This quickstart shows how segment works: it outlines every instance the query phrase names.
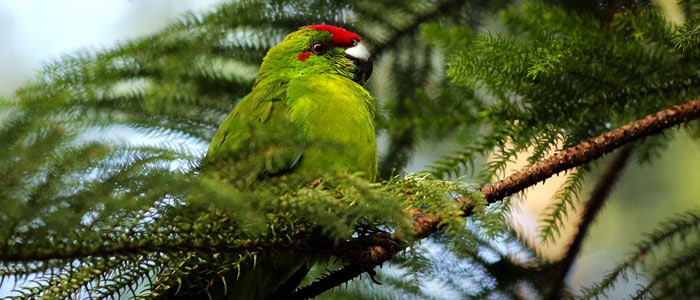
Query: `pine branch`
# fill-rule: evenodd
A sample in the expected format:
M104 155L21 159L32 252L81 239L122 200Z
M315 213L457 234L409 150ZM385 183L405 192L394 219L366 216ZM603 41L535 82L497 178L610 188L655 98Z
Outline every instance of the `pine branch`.
M271 250L288 250L334 256L353 261L358 264L375 266L377 261L385 261L391 258L399 249L398 242L393 240L387 233L379 232L349 240L333 245L332 241L323 242L317 240L313 243L297 242L286 240L282 240L275 242L254 241L232 242L224 240L195 243L189 240L178 241L172 244L154 243L129 243L110 246L62 248L58 249L32 249L28 248L13 252L5 252L0 254L0 262L14 263L18 262L61 261L70 261L87 257L133 256L143 254L162 252L189 252L198 251L210 253L218 252Z
M373 268L366 269L360 265L356 264L351 264L339 270L331 272L331 273L316 281L312 284L296 290L289 295L285 295L284 299L311 299L328 290L330 290L351 280L363 273L366 272L370 273L370 276L373 276Z
M578 144L552 156L489 186L484 187L480 190L489 203L494 203L504 198L519 192L560 172L583 165L601 157L614 150L630 143L659 133L674 126L682 124L700 117L700 99L695 99L681 105L677 105L629 123L618 128ZM442 220L431 215L422 213L417 210L412 213L416 223L414 235L418 238L424 238L438 231ZM366 253L363 257L363 266L380 265L405 248L387 249L378 252L384 255L373 255L382 247L373 246L366 248ZM351 265L337 272L349 280L361 275L364 271L355 266ZM465 216L471 216L473 208L467 198L460 198L455 200L459 203L463 210ZM318 291L317 295L334 287L323 285L327 289L323 290L318 282L308 286L309 290Z
M546 213L542 221L544 225L538 228L538 233L540 240L547 242L554 242L561 234L561 228L565 226L565 220L571 212L576 212L576 208L573 201L578 198L578 195L582 189L582 184L588 168L582 167L574 170L567 176L566 181L557 191L553 197L554 201L546 206Z
M630 145L624 146L610 165L605 173L597 183L590 197L585 206L581 220L578 226L578 232L574 237L564 257L557 264L553 270L553 277L555 283L550 294L550 299L559 299L564 296L562 293L565 286L567 276L583 244L583 240L587 237L588 230L602 208L608 198L613 187L622 171L629 161L633 149Z

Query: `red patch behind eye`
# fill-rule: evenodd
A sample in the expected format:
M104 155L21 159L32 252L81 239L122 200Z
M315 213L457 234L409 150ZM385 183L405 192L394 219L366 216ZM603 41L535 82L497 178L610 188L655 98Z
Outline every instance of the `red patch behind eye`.
M311 53L309 52L303 52L298 55L298 60L303 61L304 61L310 57L311 55Z
M362 41L358 35L343 28L325 24L308 25L307 27L320 31L325 31L331 33L332 37L332 43L335 45L345 47L351 47Z

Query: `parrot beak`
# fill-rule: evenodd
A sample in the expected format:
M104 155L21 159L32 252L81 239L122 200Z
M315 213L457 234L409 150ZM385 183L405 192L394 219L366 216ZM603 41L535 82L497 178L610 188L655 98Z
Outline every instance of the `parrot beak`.
M355 69L354 80L359 83L363 83L367 81L371 74L373 66L372 63L369 50L361 43L359 43L354 46L346 49L345 52L346 57L352 60L355 65Z

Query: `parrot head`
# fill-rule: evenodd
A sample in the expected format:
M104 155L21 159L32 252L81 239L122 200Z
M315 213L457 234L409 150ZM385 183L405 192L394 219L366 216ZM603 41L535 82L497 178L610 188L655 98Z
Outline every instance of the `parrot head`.
M298 30L286 36L283 41L270 49L264 59L260 69L258 78L282 76L290 80L296 77L311 74L335 74L347 77L361 84L365 83L372 71L372 64L369 51L361 42L360 36L343 28L323 24L303 26Z

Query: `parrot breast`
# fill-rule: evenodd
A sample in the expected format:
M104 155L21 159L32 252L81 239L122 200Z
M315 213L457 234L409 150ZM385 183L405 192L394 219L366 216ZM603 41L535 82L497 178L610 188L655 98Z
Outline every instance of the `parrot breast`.
M352 173L361 172L370 180L376 180L376 138L374 124L374 101L366 89L346 77L335 75L324 75L318 74L301 77L290 82L288 89L288 96L287 103L290 108L289 119L303 131L307 139L307 146L304 152L299 168L299 172L307 172L316 170L348 172Z

